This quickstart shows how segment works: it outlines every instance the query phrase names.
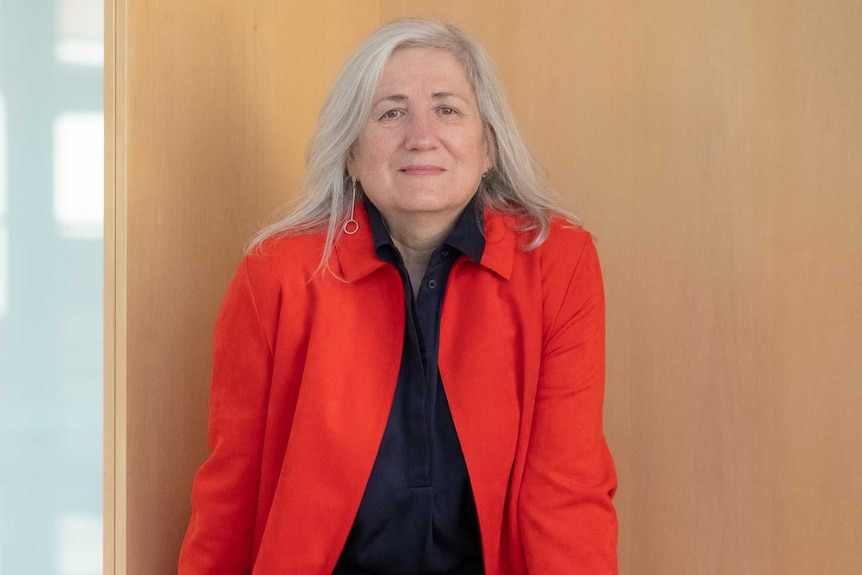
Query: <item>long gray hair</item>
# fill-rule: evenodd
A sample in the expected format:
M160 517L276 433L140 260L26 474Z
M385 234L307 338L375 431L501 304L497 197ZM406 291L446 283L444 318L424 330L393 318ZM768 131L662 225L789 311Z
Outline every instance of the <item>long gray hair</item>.
M574 222L576 218L564 210L523 142L490 58L481 46L457 27L426 19L404 19L385 25L368 38L355 52L338 75L324 102L315 131L308 148L303 196L295 210L286 217L262 229L248 244L248 252L272 236L325 232L326 240L320 268L326 268L335 242L351 212L352 188L347 169L348 157L369 115L373 95L385 65L394 51L407 48L425 48L450 52L462 66L475 93L493 166L483 179L477 192L480 204L503 213L517 215L520 230L535 232L527 249L534 249L547 239L550 218L558 214Z

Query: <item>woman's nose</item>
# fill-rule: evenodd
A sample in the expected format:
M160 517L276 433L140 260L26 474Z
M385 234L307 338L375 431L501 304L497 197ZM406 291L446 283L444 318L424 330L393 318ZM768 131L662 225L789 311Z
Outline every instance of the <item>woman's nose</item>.
M405 146L409 149L424 149L433 148L436 144L436 138L435 119L432 114L414 113L408 117L406 134L405 135Z

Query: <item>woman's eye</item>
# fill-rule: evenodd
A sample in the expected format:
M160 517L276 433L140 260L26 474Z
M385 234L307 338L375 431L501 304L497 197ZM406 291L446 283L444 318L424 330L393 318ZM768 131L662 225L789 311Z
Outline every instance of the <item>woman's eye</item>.
M456 112L453 108L446 106L439 108L441 114L446 115L454 115Z
M384 119L394 119L399 117L401 113L401 111L397 109L393 109L385 112L384 113L381 118Z

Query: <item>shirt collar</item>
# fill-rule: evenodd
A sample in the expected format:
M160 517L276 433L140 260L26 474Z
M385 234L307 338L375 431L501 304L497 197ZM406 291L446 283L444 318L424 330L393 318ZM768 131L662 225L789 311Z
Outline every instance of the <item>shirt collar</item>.
M459 251L477 263L481 262L485 246L485 238L483 233L484 211L475 194L459 216L452 230L443 243L449 247ZM366 197L364 202L367 212L376 254L379 259L390 260L384 254L391 249L397 251L389 233L382 215L373 203Z
M357 281L370 275L387 264L375 256L375 244L365 202L359 202L355 211L355 218L359 226L358 231L352 235L340 233L335 243L333 256L337 259L336 275L348 282ZM513 217L501 214L493 209L484 208L484 249L481 256L480 265L492 271L505 279L509 279L512 272L516 253L519 249L517 227Z

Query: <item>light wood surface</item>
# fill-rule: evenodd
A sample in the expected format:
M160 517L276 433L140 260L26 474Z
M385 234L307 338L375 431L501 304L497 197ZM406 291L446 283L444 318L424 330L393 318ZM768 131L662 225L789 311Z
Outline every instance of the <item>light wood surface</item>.
M862 356L857 351L862 345L862 110L862 4L850 1L789 5L785 2L711 3L671 0L642 2L491 2L482 10L457 2L382 2L382 19L419 13L453 20L473 31L493 53L528 141L546 166L557 187L598 238L608 293L608 380L605 428L619 467L620 571L640 574L857 573L862 565L862 449Z
M862 564L862 294L862 4L852 0L811 3L663 0L555 1L407 1L294 3L113 0L115 29L115 72L106 67L109 192L106 214L106 424L107 450L115 440L115 457L106 452L106 549L130 575L172 572L187 517L192 473L206 455L205 430L211 330L215 311L247 237L299 188L305 147L325 90L349 52L377 25L403 15L433 15L461 25L481 40L495 60L525 137L562 195L598 239L608 298L608 374L605 429L619 469L620 572L630 574L856 574ZM117 546L107 546L112 525Z
M127 64L125 19L126 5L125 0L105 0L104 64L105 188L104 230L104 371L105 388L103 407L104 418L103 571L106 575L125 575L126 497L127 476L126 471L126 364L125 345L127 333L126 326L126 185L127 180L126 129L128 117L126 103L126 82Z
M206 431L211 332L218 304L241 255L243 245L277 207L295 196L301 179L304 154L325 90L352 49L377 25L378 12L340 2L301 3L208 1L114 0L106 3L113 12L113 39L114 71L106 69L106 110L109 156L106 221L106 529L106 573L144 575L173 572L189 512L189 496L193 474L207 454Z

